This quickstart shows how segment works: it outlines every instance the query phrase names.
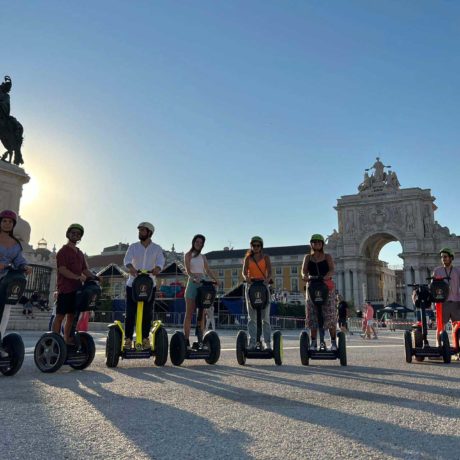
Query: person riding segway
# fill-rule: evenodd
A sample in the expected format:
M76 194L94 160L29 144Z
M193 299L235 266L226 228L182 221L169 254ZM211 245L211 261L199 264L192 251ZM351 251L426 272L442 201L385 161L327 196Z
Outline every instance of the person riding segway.
M303 331L300 335L300 357L303 365L309 365L309 359L340 359L340 364L344 366L347 364L346 351L346 341L344 332L336 333L336 317L334 301L334 285L331 277L334 272L334 263L332 257L324 252L324 237L319 234L315 234L310 238L311 252L305 256L301 271L302 277L307 283L306 314L306 326L311 332L311 344L308 331ZM328 351L324 338L326 327L330 330L331 346ZM318 328L320 336L320 344L318 350L317 339ZM336 335L340 341L337 348Z
M263 241L261 237L255 235L250 242L251 247L247 252L244 261L242 274L246 284L245 289L245 297L248 314L248 334L244 331L239 331L236 343L236 356L239 364L244 365L247 359L274 359L277 366L281 365L283 358L283 343L281 331L277 331L271 334L270 319L270 292L268 286L271 282L271 264L269 256L263 253ZM273 350L270 346L273 338ZM260 340L263 334L264 343Z
M432 278L427 278L432 281L429 286L425 284L413 284L414 291L412 297L415 307L420 310L421 324L416 324L411 333L407 330L404 336L406 362L410 363L413 355L417 361L423 361L425 357L432 358L442 358L445 363L450 363L452 355L459 353L459 341L460 331L459 327L460 315L460 270L453 266L454 252L449 248L442 248L440 254L443 265L434 269ZM431 308L431 303L435 303L437 328L436 333L437 347L430 346L427 337L427 310ZM453 347L450 346L449 339L445 326L450 319L453 324L452 337Z
M220 356L220 339L214 330L204 334L205 311L213 306L216 295L216 288L217 280L213 273L210 269L206 257L201 252L205 242L205 237L199 233L193 237L191 249L184 255L184 263L188 279L185 295L186 305L186 313L184 319L184 332L176 331L171 338L170 351L171 362L175 365L181 365L185 359L204 359L209 364L215 364ZM192 317L196 310L196 326L195 330L197 341L190 347L189 339ZM206 275L214 281L205 281Z
M170 349L170 357L173 364L178 366L182 364L185 359L193 359L191 360L203 359L209 364L215 364L220 357L220 351L221 349L219 335L214 331L209 331L204 334L204 330L203 326L204 320L204 310L209 308L213 305L216 295L215 281L200 280L200 285L197 289L196 302L196 325L195 332L197 339L191 346L187 346L187 340L183 331L176 331L171 338Z
M30 274L31 270L22 254L22 247L19 241L14 237L13 230L17 222L17 216L15 212L9 210L5 210L0 213L0 372L6 376L11 376L17 373L20 369L23 363L25 351L21 336L13 332L5 336L11 305L16 305L23 295L26 287L26 278L24 274Z
M149 222L142 222L137 226L139 241L129 246L124 259L124 263L130 274L126 287L126 303L125 326L123 330L121 322L117 321L109 326L106 350L106 366L111 367L116 367L120 357L124 359L147 359L154 356L154 363L159 366L163 366L167 362L168 344L167 332L161 321L153 321L153 311L156 289L156 280L155 276L159 274L163 268L165 260L162 248L151 240L156 227ZM133 337L136 325L136 338L133 350Z
M151 345L148 349L145 346L143 327L143 320L144 304L151 302L152 297L154 294L154 284L149 271L141 269L132 284L132 300L137 303L136 324L135 328L136 336L134 348L126 347L125 332L120 321L116 321L109 325L109 330L106 345L106 363L107 367L112 368L118 366L119 358L126 359L147 359L154 356L154 363L158 366L162 366L167 362L168 346L168 339L167 332L160 320L153 321L149 334L149 342Z
M49 373L56 372L62 365L67 364L78 370L83 370L91 364L95 355L95 344L91 335L85 332L81 332L76 330L79 315L82 311L93 310L101 293L97 277L89 270L83 253L78 249L77 245L84 235L84 227L76 222L67 227L66 236L68 241L58 252L56 258L58 271L57 282L57 301L56 314L52 326L52 331L46 333L41 336L35 347L34 354L35 363L42 372ZM64 333L61 337L61 326L65 318Z

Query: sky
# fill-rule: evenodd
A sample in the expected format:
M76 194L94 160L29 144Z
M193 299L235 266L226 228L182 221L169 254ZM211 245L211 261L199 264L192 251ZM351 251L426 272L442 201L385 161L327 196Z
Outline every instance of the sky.
M460 215L456 199L460 169L458 120L460 60L460 2L444 0L394 1L213 1L99 1L95 2L29 1L3 2L0 23L3 37L0 74L12 76L11 111L26 129L23 152L30 183L24 187L20 213L32 226L31 244L45 237L50 247L65 244L65 229L72 222L79 222L87 229L80 246L88 255L99 254L105 246L137 240L137 223L147 220L156 225L154 240L166 249L187 250L194 234L203 233L207 238L205 251L247 247L251 235L262 235L266 246L305 245L312 233L330 234L338 226L335 208L339 196L356 193L364 172L379 156L396 171L402 187L431 188L438 207L434 218L460 235ZM398 264L399 242L382 249L383 260Z

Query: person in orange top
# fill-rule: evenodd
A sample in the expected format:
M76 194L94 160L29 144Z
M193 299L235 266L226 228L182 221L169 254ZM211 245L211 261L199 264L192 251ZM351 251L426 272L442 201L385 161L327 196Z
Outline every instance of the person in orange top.
M248 250L244 259L242 275L244 280L246 281L245 296L248 313L248 323L249 347L254 348L256 344L257 334L257 311L251 306L248 295L249 287L252 281L257 280L263 280L267 285L268 291L268 284L271 279L272 271L271 262L269 256L263 253L263 239L257 235L251 238L250 249ZM262 312L262 330L266 349L271 349L271 343L270 308L270 303ZM268 297L270 300L270 292L268 292Z

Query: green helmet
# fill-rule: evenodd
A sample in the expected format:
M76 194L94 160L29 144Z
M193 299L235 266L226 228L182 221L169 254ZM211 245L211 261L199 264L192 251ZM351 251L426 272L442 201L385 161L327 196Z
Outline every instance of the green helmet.
M442 248L439 252L439 254L445 253L449 255L453 260L454 256L454 253L450 248L444 247L446 248Z
M324 243L325 241L324 237L320 234L313 234L310 239L310 242L315 241L320 241Z
M70 224L66 232L66 236L68 235L71 229L75 229L80 231L82 236L83 236L84 232L84 230L83 226L77 223Z
M259 236L253 236L251 239L250 243L251 245L255 242L259 242L263 247L263 239Z

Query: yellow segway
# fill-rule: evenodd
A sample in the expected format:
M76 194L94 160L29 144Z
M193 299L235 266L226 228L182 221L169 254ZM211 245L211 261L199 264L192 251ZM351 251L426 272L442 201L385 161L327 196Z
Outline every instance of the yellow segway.
M106 367L113 368L117 366L120 358L125 359L148 359L154 356L154 363L158 366L162 366L166 363L168 355L168 340L167 331L160 320L153 321L149 336L151 345L151 349L144 349L142 345L142 333L143 311L144 303L151 301L154 290L154 283L152 279L149 275L152 272L145 270L140 270L137 277L133 280L132 291L133 300L137 303L136 325L135 330L136 334L134 348L127 349L124 345L125 339L125 332L122 323L118 320L108 326L109 328L106 345Z

